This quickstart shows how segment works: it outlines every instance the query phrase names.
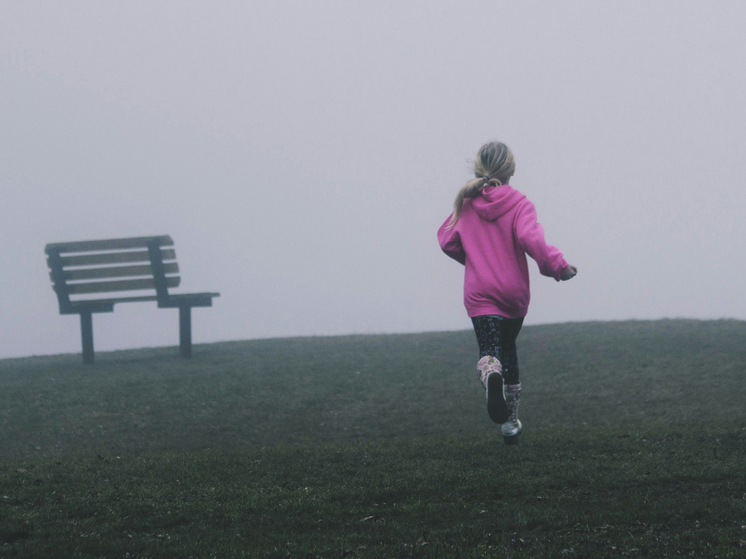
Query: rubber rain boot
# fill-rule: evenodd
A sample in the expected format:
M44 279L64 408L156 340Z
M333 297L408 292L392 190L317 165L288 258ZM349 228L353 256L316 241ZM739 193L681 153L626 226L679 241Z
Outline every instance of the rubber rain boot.
M493 356L484 356L479 361L477 365L478 375L486 390L487 408L488 414L491 420L496 423L501 424L505 423L509 418L509 414L505 399L502 372L502 366L499 360Z
M522 425L517 416L520 401L521 387L520 383L512 385L505 385L504 392L504 396L508 413L507 421L502 424L501 429L504 439L505 445L517 445L519 442L519 436L522 430Z

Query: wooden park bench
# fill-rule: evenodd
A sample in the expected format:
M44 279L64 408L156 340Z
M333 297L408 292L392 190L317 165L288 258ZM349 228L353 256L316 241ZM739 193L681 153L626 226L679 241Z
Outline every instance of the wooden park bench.
M134 302L156 301L158 308L178 308L180 328L180 355L186 358L191 357L191 307L212 307L212 297L218 297L220 293L170 293L169 289L179 286L180 281L179 270L174 249L170 248L174 243L170 236L157 236L47 244L45 250L54 290L58 296L60 314L79 314L81 323L83 362L90 363L94 361L92 313L113 312L114 304ZM119 296L100 299L92 298L92 294L115 293ZM139 295L126 295L132 291L142 291Z

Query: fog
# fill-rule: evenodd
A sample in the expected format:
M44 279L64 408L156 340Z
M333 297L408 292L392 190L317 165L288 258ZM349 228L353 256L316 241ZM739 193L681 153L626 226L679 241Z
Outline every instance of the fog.
M513 184L534 202L547 237L580 272L571 282L556 283L531 265L532 301L525 324L674 317L746 319L746 300L741 292L746 271L746 157L746 37L746 3L735 1L408 2L280 1L265 2L147 1L58 3L21 0L0 3L0 266L0 357L80 352L78 315L61 316L46 266L44 246L50 242L168 234L173 237L182 275L181 292L218 291L213 308L193 310L194 343L272 337L470 329L462 301L463 268L440 252L435 232L450 212L456 192L471 176L471 160L480 144L497 138L511 146L518 164ZM178 344L178 312L142 303L116 305L115 312L93 316L96 351Z

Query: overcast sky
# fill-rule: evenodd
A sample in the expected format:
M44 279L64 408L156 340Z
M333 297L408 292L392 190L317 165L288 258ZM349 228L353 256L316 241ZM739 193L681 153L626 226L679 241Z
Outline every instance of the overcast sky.
M739 1L381 1L332 0L51 2L3 0L0 9L0 357L80 352L79 317L59 315L43 252L47 242L168 234L174 238L183 278L180 292L219 291L213 308L193 311L193 338L198 342L285 336L447 330L471 328L462 303L463 268L440 252L435 233L449 213L457 190L472 176L470 163L479 145L497 138L512 147L518 164L513 184L534 202L547 236L580 271L576 279L561 283L541 276L531 262L533 296L526 323L678 317L746 319L746 191L746 3ZM94 316L96 350L178 344L178 312L143 303L116 306L114 313Z

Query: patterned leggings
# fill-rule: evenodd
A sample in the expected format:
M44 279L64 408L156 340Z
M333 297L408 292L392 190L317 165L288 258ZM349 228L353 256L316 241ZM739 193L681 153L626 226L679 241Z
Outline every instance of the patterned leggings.
M505 384L516 384L520 383L516 343L516 339L521 329L524 318L512 319L496 315L485 315L483 316L471 317L480 351L480 358L488 355L496 357L502 365L502 373Z

